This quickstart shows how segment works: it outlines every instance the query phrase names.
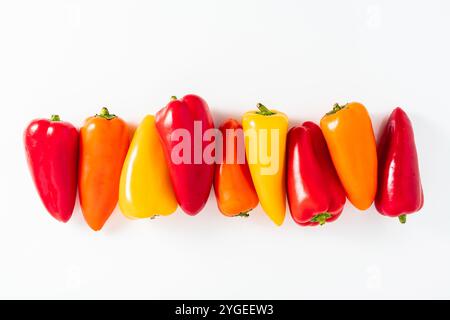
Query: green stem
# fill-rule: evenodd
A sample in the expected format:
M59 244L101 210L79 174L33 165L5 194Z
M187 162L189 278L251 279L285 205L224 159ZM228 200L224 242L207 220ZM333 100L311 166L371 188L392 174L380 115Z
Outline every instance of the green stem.
M58 122L61 121L60 116L58 115L51 115L50 121L54 122Z
M327 220L328 219L332 217L332 215L330 213L326 212L315 215L310 221L311 222L316 222L320 224L318 225L322 225L321 226L325 224Z
M266 116L274 115L275 113L268 109L267 107L260 103L258 103L257 106L257 108L260 110L255 113Z
M176 100L179 99L175 96L171 96L171 100Z
M236 215L235 217L239 217L248 218L250 216L249 213L251 210L247 210L249 211L242 212Z
M100 112L100 113L96 115L99 117L101 117L107 120L110 120L116 118L116 115L112 114L110 114L108 109L105 107L103 107Z
M330 115L334 114L343 109L346 107L346 104L341 106L337 103L336 102L333 106L333 108L330 112L326 113L326 115Z
M402 214L404 215L401 215L398 217L401 224L405 224L406 222L406 214Z

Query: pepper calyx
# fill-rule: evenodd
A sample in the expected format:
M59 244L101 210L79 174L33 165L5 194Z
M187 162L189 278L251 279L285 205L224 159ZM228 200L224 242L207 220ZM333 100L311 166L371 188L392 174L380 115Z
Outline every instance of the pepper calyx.
M250 216L249 213L251 210L247 210L249 211L245 211L240 213L234 216L237 217L248 218Z
M321 226L325 224L328 219L332 217L332 215L330 213L326 212L322 213L321 213L314 216L310 221L311 222L315 223L319 223Z
M58 115L51 115L50 120L50 121L54 122L58 122L61 121L60 116Z
M256 114L267 116L273 115L276 114L276 113L268 109L267 107L260 103L257 104L258 111L256 111Z
M110 114L108 108L104 107L103 107L100 112L100 113L95 116L101 117L107 120L111 120L117 117L116 115L112 114Z
M333 106L333 109L327 113L326 114L326 115L330 115L334 114L343 109L347 107L347 105L348 104L340 105L337 103L336 102Z

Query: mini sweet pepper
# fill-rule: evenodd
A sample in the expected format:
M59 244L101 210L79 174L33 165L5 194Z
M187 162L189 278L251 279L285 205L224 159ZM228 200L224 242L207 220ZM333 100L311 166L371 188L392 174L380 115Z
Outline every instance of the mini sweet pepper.
M255 208L258 204L258 197L255 190L245 156L245 148L242 127L239 122L233 119L227 119L219 128L223 139L222 148L223 150L221 160L216 164L214 184L215 195L219 210L226 216L247 216L249 211Z
M418 159L412 124L407 115L401 108L395 108L391 114L384 128L378 147L379 166L378 169L378 189L375 202L375 206L379 213L391 217L398 217L401 223L406 223L406 215L414 213L420 210L424 203L424 198L419 169Z
M264 211L276 225L280 225L284 222L286 207L285 166L285 156L286 140L288 125L288 119L285 114L275 110L270 110L262 104L257 105L258 110L245 113L242 119L242 124L244 131L247 160L252 178L259 200Z
M148 115L142 121L136 130L125 160L121 175L119 197L119 206L123 214L130 218L151 218L158 215L166 216L171 214L176 210L177 205L160 139L156 129L154 116Z
M320 125L323 133L335 167L342 184L351 203L360 210L364 210L370 207L374 200L377 188L377 155L375 138L370 117L366 109L361 103L351 102L342 106L335 104L334 108L321 119Z
M80 202L83 214L86 221L91 228L96 231L100 230L113 212L118 202L119 186L121 171L128 150L130 137L129 129L125 121L115 115L109 113L108 108L102 108L100 114L89 118L85 122L80 132L79 181L79 190Z
M346 201L345 191L342 186L334 167L323 135L319 126L312 122L305 122L300 126L295 127L289 130L288 134L287 151L287 192L289 205L291 214L295 222L303 226L309 226L322 225L329 222L335 221L341 214Z
M54 115L49 119L38 119L31 122L26 129L24 135L24 141L28 163L35 186L44 205L49 213L56 219L62 222L67 222L72 215L76 199L77 191L78 136L78 130L71 124L67 122L61 121L59 115Z
M214 136L209 137L205 136L209 129L214 129L214 123L206 101L197 95L189 94L180 99L173 97L166 107L156 113L156 125L162 144L176 198L181 208L189 215L196 215L204 206L209 198L214 176L214 158L208 160L205 156L212 144L212 157L214 150Z

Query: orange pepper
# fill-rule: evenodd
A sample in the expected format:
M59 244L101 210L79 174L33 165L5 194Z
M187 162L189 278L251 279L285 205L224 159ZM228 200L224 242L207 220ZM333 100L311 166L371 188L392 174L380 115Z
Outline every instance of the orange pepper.
M377 163L376 142L370 117L366 109L361 103L351 102L343 106L335 105L332 111L326 114L321 120L320 125L326 141L335 167L346 192L348 198L353 205L360 210L364 210L370 207L374 200L377 188Z
M235 119L229 119L222 124L219 129L221 131L223 140L222 147L222 161L216 165L214 184L215 195L219 209L224 215L229 217L238 216L248 216L248 212L256 207L259 201L252 180L245 155L245 148L243 130L240 135L238 130L242 130L242 126Z
M130 140L130 132L126 123L118 117L109 113L107 109L103 108L100 114L87 119L80 131L79 183L79 190L80 202L83 214L86 221L91 228L96 231L100 230L116 207L118 201L119 185L122 167L127 154Z

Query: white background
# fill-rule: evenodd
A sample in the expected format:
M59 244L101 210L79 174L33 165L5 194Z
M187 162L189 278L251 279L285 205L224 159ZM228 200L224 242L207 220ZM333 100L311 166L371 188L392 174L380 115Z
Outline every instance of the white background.
M0 126L0 298L253 298L258 299L297 298L450 298L450 194L449 59L450 3L446 1L219 1L2 1L0 5L0 105L2 120ZM103 106L135 124L146 114L153 114L167 103L171 95L181 95L195 92L207 99L217 124L229 115L237 118L260 102L286 112L293 126L309 119L317 122L334 102L362 101L372 115L376 132L382 119L396 106L403 106L414 123L425 197L425 206L420 213L409 217L406 225L380 215L372 208L361 213L348 204L340 220L321 228L304 228L296 226L288 214L283 227L275 227L258 207L249 219L225 218L219 213L213 196L199 216L190 217L180 211L170 217L153 220L129 221L116 210L101 233L92 232L84 222L78 206L70 222L64 225L51 218L44 210L32 184L25 160L22 141L23 130L31 119L57 113L78 126Z

